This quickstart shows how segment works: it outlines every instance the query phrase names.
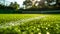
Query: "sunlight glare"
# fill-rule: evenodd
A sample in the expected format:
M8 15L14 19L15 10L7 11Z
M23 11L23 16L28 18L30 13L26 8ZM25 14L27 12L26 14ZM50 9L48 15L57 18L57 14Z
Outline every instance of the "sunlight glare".
M42 0L38 0L36 1L40 1Z

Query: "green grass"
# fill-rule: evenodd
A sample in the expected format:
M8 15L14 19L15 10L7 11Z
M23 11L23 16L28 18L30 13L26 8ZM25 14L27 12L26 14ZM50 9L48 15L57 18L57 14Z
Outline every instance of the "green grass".
M60 14L0 14L0 34L40 34L41 33L41 34L60 34ZM20 22L21 20L22 22ZM10 23L12 23L11 25ZM17 22L15 23L15 22ZM23 20L24 19L24 20ZM18 23L18 24L17 23ZM17 24L17 25L16 25Z
M10 22L11 21L15 21L23 19L30 18L38 16L39 15L34 15L33 13L32 15L26 14L0 14L0 23Z

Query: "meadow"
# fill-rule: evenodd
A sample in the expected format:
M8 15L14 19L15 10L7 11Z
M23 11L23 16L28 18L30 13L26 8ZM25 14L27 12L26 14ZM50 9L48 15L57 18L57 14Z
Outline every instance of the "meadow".
M60 14L0 14L0 34L60 34Z

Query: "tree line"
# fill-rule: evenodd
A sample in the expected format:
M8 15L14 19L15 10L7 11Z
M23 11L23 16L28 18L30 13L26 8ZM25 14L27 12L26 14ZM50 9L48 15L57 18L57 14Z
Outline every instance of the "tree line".
M13 2L15 3L11 2L9 6L5 6L1 4L0 5L0 9L9 9L18 10L22 9L21 10L23 9L26 10L24 9L29 10L37 9L36 10L49 9L59 9L60 7L60 0L42 0L36 1L38 0L34 1L36 0L25 0L23 3L23 8L21 8L17 2Z
M25 8L54 8L52 9L56 8L60 8L60 0L42 0L38 1L32 0L25 0L23 3L24 6L25 4ZM35 1L35 2L34 3L34 1Z

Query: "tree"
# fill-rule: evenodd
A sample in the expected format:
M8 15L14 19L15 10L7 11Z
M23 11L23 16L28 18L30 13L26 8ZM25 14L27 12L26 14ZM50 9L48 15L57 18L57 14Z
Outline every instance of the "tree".
M56 4L60 4L60 0L56 0Z
M53 0L46 0L47 2L48 7L52 1Z
M36 8L37 1L36 3L36 1L38 0L32 0L32 8Z
M20 8L18 3L16 1L13 5L13 8L17 10Z
M26 7L24 8L28 8L32 6L32 2L29 0L25 0L23 3L23 5Z
M14 8L13 7L13 2L11 2L10 5L10 7Z
M58 1L60 0L56 0L56 4L58 4Z
M40 8L44 8L45 6L45 0L40 0L42 1L38 1L38 7Z
M49 7L51 4L52 3L56 2L56 0L55 0L46 0Z
M11 2L10 7L15 8L13 9L18 10L20 8L18 3L16 1L15 3Z
M31 6L33 8L38 8L36 7L40 6L44 7L44 4L45 0L26 0L23 2L23 6L24 4L26 9L27 7Z
M56 0L56 7L60 7L60 0Z

